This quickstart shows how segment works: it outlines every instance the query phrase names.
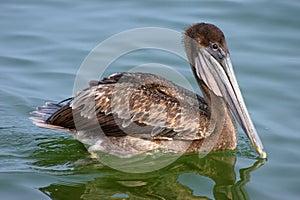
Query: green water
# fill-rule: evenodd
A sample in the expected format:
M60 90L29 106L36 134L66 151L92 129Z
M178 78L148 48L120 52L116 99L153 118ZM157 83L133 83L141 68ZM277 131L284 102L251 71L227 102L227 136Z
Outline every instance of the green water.
M225 1L94 1L83 2L79 1L0 1L0 8L0 127L0 199L206 199L300 199L300 137L299 133L300 103L300 67L300 37L299 33L300 1L249 1L232 0ZM89 155L83 145L64 132L36 128L28 118L31 111L49 100L58 101L72 96L74 80L81 64L90 51L101 42L113 35L129 29L147 27L163 27L182 32L188 25L201 21L211 22L222 28L226 36L236 74L248 108L269 156L266 162L255 159L255 153L241 130L237 151L212 154L200 159L198 155L185 155L162 169L146 173L128 173L116 170L90 159ZM193 87L197 87L190 70L183 61L167 54L149 50L122 57L115 61L105 73L130 70L134 66L152 62L160 63L171 66L189 80ZM113 53L118 48L117 44L106 50Z

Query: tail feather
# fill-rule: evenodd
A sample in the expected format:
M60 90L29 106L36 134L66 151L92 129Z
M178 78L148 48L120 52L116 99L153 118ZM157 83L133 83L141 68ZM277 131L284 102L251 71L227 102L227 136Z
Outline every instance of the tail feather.
M30 118L35 125L39 127L51 129L66 130L70 130L70 127L61 126L61 124L52 122L56 120L52 117L58 115L62 112L65 112L66 109L69 109L71 114L71 109L69 106L70 102L73 98L70 98L58 103L48 102L46 102L44 106L37 107L35 111L31 112L31 116Z

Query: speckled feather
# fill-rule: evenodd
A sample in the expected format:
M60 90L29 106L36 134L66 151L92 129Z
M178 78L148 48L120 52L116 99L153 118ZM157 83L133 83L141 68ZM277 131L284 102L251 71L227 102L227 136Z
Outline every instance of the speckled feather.
M208 117L209 113L208 108L205 102L201 97L158 76L152 74L142 73L120 73L109 76L98 82L94 81L90 82L90 87L78 93L73 100L70 105L75 113L80 112L79 120L93 119L97 116L102 129L109 125L112 129L109 131L104 131L106 135L116 136L125 134L130 135L136 134L143 137L150 138L175 138L189 140L201 139L207 137L207 133L206 128L209 122ZM116 129L112 126L119 126ZM51 123L56 120L51 119Z

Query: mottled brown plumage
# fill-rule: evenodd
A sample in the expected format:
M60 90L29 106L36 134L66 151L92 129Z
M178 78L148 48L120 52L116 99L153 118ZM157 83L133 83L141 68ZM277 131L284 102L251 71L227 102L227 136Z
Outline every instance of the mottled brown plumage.
M77 93L74 98L57 104L49 103L33 112L33 121L38 126L46 128L70 130L76 138L90 147L90 151L98 150L122 157L126 157L157 149L174 152L205 152L213 150L230 149L236 148L237 142L237 131L235 123L231 115L228 105L235 102L227 102L228 97L219 82L215 78L214 71L206 71L209 67L223 62L229 55L224 35L221 30L212 24L198 23L187 29L184 38L185 49L195 76L202 91L204 98L163 78L156 75L145 73L117 73L98 81L91 81L89 87ZM238 117L236 110L232 112Z

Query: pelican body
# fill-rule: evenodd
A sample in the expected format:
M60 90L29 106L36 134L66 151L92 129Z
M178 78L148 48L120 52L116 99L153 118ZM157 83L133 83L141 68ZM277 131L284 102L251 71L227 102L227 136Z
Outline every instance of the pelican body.
M249 115L235 77L224 35L220 29L213 24L197 23L186 29L183 40L191 68L204 97L200 96L157 75L145 73L117 73L98 81L91 81L88 88L78 92L74 97L58 103L47 103L32 113L32 120L39 127L64 130L70 131L74 137L89 147L91 151L98 150L121 157L127 157L154 150L160 150L179 153L190 152L207 152L221 150L234 150L237 145L237 129L234 117L247 135L258 154L262 158L266 158L265 150Z

